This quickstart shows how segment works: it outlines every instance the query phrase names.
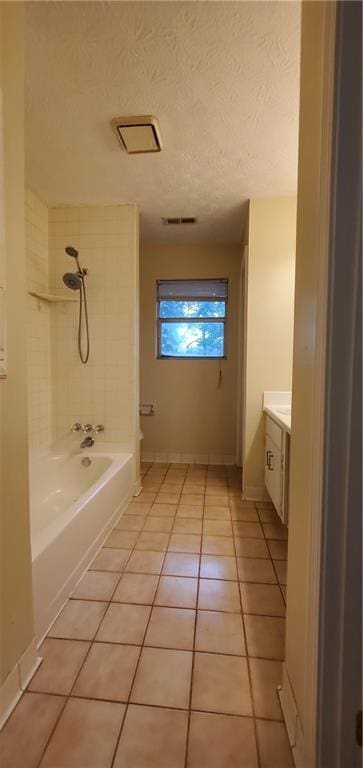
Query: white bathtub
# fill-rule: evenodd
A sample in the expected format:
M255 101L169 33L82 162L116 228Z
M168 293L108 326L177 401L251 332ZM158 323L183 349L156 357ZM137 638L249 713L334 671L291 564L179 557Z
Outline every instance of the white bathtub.
M39 639L44 635L67 597L105 539L109 531L127 506L133 494L133 458L131 453L119 453L107 451L107 445L92 448L87 451L77 451L71 454L50 454L32 464L30 471L30 497L34 608L36 633ZM90 466L81 465L86 455L92 460Z

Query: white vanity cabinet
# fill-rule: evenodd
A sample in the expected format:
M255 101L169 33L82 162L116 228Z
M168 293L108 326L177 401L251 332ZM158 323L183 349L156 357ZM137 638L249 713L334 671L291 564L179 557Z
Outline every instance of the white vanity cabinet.
M265 463L265 485L277 512L284 524L287 524L288 518L288 487L289 465L289 455L290 437L288 433L284 430L270 417L266 415Z

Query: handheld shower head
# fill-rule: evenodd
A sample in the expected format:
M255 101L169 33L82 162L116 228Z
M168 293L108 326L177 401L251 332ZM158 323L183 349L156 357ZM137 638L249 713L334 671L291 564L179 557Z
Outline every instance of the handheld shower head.
M76 259L78 258L78 251L74 248L70 246L67 246L65 249L66 254Z

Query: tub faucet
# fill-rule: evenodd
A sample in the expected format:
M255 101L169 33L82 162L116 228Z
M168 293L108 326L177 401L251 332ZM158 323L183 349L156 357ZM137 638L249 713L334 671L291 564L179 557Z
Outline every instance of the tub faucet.
M81 443L80 447L81 449L88 448L93 446L95 441L93 436L87 435Z

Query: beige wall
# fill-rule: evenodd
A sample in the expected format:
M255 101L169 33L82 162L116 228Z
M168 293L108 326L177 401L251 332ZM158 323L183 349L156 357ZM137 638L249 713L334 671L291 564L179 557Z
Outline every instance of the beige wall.
M5 241L7 305L8 378L0 381L1 459L0 463L1 475L1 583L0 602L1 608L0 683L5 679L33 638L32 592L28 494L28 442L26 329L27 323L25 237L24 160L24 112L23 7L21 3L1 3L0 8L0 77L3 94L4 140Z
M291 390L292 382L293 330L296 227L296 197L254 199L250 201L248 238L246 368L246 393L244 438L245 442L245 462L243 470L244 495L253 497L264 489L264 419L262 411L262 396L264 390Z
M165 461L169 455L198 455L200 461L207 461L210 455L220 461L222 456L235 457L236 451L237 342L238 328L238 291L239 273L242 249L236 246L161 246L142 246L140 266L141 338L141 402L155 404L156 411L153 417L141 417L141 425L144 435L142 451L145 456L155 455ZM221 362L223 378L222 385L218 387L219 361L209 360L156 360L156 280L161 279L184 278L223 278L229 278L229 290L227 340L228 358Z
M290 468L288 575L286 646L286 670L296 702L301 726L303 733L312 715L310 703L306 700L308 659L308 612L312 515L312 501L314 478L311 458L314 452L314 386L316 371L316 344L317 310L319 299L319 284L322 241L319 225L322 216L321 181L321 165L323 130L323 109L328 81L324 82L323 71L324 47L326 43L326 20L331 11L329 4L304 2L302 13L301 85L297 232L295 314L292 415L292 432Z

